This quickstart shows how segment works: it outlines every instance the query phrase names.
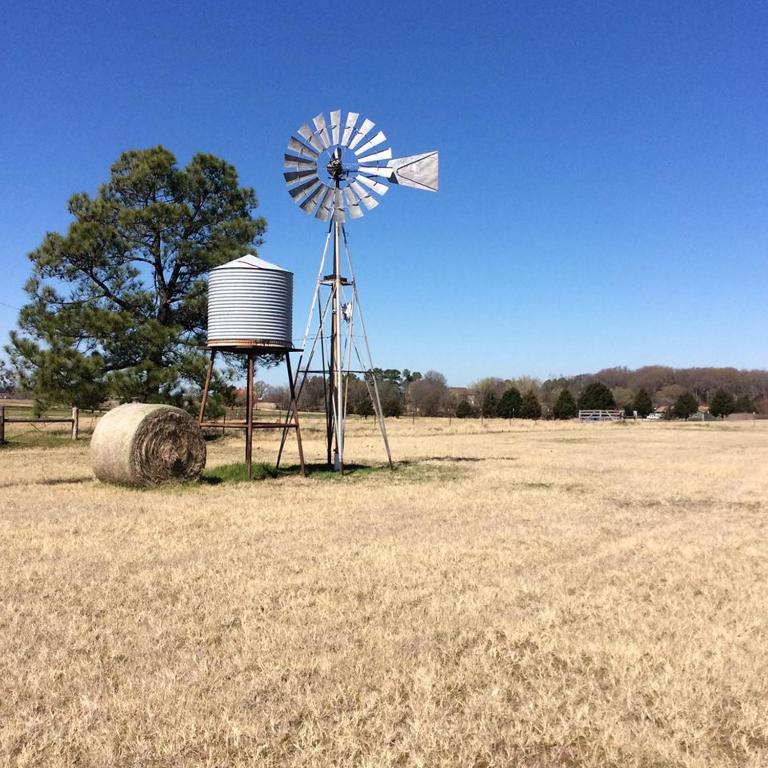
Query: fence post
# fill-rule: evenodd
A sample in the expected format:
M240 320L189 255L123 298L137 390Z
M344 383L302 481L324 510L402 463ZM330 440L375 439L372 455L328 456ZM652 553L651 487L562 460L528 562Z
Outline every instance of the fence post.
M72 407L72 421L71 440L78 440L79 430L79 407Z
M0 445L5 444L5 406L0 406Z

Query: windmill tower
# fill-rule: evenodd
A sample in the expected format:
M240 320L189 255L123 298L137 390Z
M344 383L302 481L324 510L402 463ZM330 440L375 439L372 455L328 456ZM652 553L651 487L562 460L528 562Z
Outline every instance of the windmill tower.
M350 374L362 375L370 395L390 465L392 461L380 399L353 269L346 224L349 219L357 219L379 205L379 200L393 184L434 192L438 190L438 151L393 159L391 148L383 148L387 140L382 130L372 135L375 123L367 118L360 120L359 113L349 112L342 120L342 111L330 111L330 120L322 113L313 118L312 126L304 123L291 138L285 156L285 178L290 196L307 214L329 223L303 343L304 353L299 361L297 391L299 396L309 374L319 373L323 375L325 397L327 460L336 470L343 471L348 382ZM317 352L321 360L320 368L312 367ZM326 274L329 247L333 264ZM343 247L348 275L344 274Z

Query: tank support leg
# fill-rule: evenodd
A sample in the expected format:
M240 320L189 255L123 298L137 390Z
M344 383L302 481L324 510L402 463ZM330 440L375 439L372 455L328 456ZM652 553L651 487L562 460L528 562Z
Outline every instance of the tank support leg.
M209 390L213 372L216 353L216 349L211 349L210 358L208 366L201 399L199 415L199 422L203 423L209 392Z
M248 480L252 479L253 418L254 398L254 356L252 351L249 351L247 357L246 409L246 435L245 458Z
M306 471L298 412L298 403L295 388L295 381L293 376L289 352L285 356L288 376L291 406L293 416L294 428L296 432L297 445L302 476L306 476Z

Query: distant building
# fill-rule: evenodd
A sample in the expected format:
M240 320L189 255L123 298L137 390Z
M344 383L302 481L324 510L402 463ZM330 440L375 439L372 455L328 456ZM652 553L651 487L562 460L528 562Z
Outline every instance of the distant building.
M475 391L466 387L448 387L448 393L459 402L465 400L473 406L475 403L475 398L476 394Z

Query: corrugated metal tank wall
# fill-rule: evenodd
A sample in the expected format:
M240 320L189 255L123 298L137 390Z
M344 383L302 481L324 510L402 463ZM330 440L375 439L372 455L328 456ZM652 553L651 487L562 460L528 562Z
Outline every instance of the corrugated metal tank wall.
M292 347L292 307L293 277L292 273L252 255L247 255L211 270L209 275L208 294L208 347L254 346L258 345Z

